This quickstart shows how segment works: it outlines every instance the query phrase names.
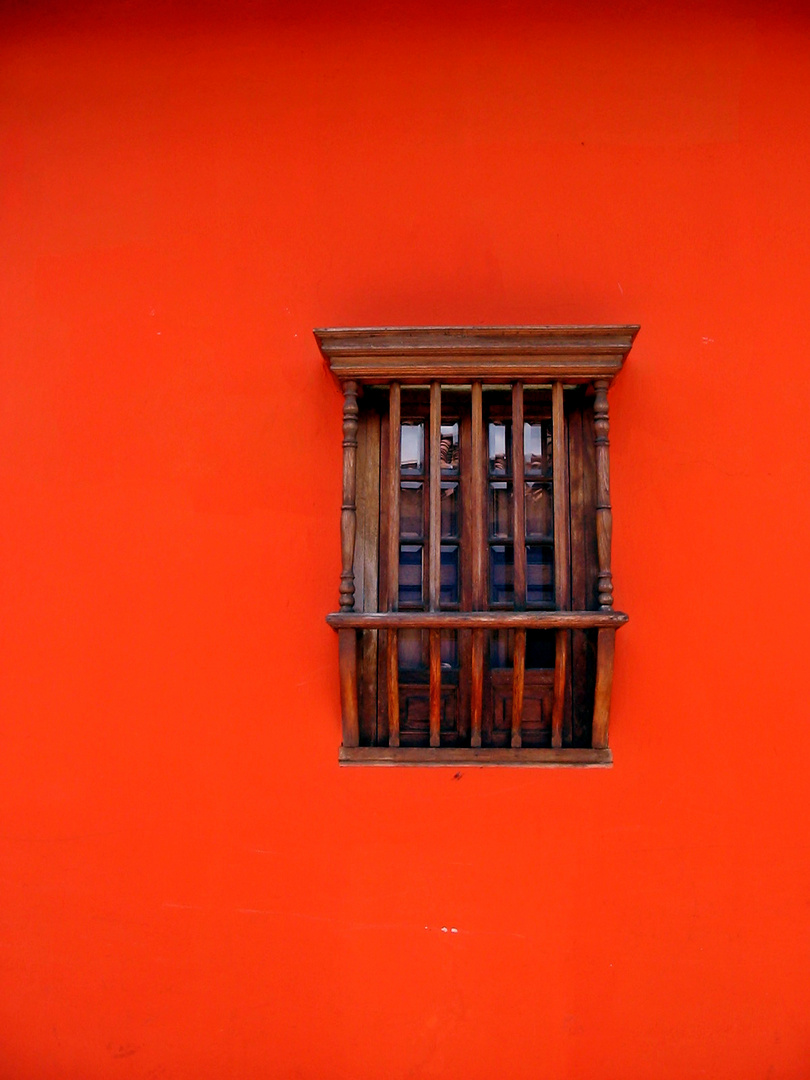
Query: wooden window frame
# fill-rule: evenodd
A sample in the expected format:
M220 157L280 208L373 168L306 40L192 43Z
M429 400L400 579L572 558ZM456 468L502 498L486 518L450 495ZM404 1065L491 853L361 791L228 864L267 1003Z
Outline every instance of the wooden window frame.
M610 766L609 725L615 634L629 616L613 609L611 558L612 515L610 503L608 389L622 367L639 328L635 326L332 328L314 331L323 354L344 395L340 610L326 617L338 634L343 741L338 758L343 764ZM541 390L550 402L552 437L554 610L527 610L523 432L526 391ZM400 550L400 448L403 399L416 386L428 393L424 471L427 498L426 525L422 539L425 611L398 611ZM486 585L489 561L488 501L491 476L485 463L484 397L499 389L511 392L513 607L492 609ZM442 390L469 392L468 450L461 452L458 493L469 505L459 556L460 603L445 611L440 604ZM429 744L401 745L399 633L409 629L426 631L429 642ZM525 663L527 631L554 632L555 651L549 746L524 745L524 694L529 692ZM486 638L491 630L513 630L510 745L487 745L487 697L493 680L485 688ZM458 721L452 745L442 745L441 632L457 630L457 646L466 689L457 693ZM589 714L588 745L563 745L566 708L570 717L572 700ZM361 731L361 704L372 700L385 721L371 736ZM577 585L586 549L593 552L593 605ZM588 638L595 649L592 684L586 686L576 648ZM585 511L575 519L569 503L574 482L592 487ZM385 394L385 407L361 415L359 397ZM568 477L575 446L582 460Z

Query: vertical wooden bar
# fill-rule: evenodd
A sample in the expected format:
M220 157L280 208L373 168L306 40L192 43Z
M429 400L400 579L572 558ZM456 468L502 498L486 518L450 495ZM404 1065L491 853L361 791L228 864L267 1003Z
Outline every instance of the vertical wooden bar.
M511 737L511 746L519 749L522 745L521 728L522 724L525 674L526 630L516 630L515 635L513 661L512 714Z
M598 632L596 682L594 704L592 747L602 749L608 747L610 698L612 688L615 639L615 630L603 629Z
M485 471L482 382L473 382L471 390L472 466L471 477L472 531L472 600L473 610L485 610L485 580L486 536L484 531L485 521ZM483 672L484 632L476 629L472 636L471 714L471 747L481 747L481 740L483 704Z
M597 515L597 538L599 573L598 580L599 605L602 610L611 610L613 603L613 591L611 566L612 514L610 499L609 456L609 410L607 398L608 380L597 380L594 384L596 392L594 404L594 420L596 459Z
M429 685L429 711L430 733L429 741L431 747L440 747L441 701L441 633L437 630L431 630L429 634L430 656Z
M513 472L513 529L514 551L514 593L516 610L524 610L526 603L526 561L525 516L524 461L524 418L523 385L519 382L512 386L512 450Z
M388 714L389 746L397 748L400 744L399 705L398 668L398 634L396 629L389 629L387 636L386 667L386 687Z
M359 388L355 381L348 381L343 384L344 399L343 414L343 493L341 512L341 543L342 565L339 590L341 611L353 611L355 589L353 568L356 533L356 469L358 416L359 412L357 400Z
M342 565L339 590L341 611L351 611L354 607L355 586L354 577L354 559L356 535L356 474L359 385L351 380L343 384L344 399L343 414L343 491L341 511L341 553ZM339 631L339 664L343 741L345 747L359 746L359 726L357 672L357 650L356 631Z
M357 747L359 743L359 725L357 679L357 651L356 632L352 630L340 630L338 634L339 640L339 667L342 721L342 741L344 747Z
M388 519L387 582L388 611L396 611L398 606L399 583L398 579L400 534L400 466L401 444L401 390L399 382L392 382L389 390L388 457L388 474L386 478ZM386 677L388 713L389 746L400 746L398 665L398 635L396 629L389 629L387 636Z
M514 582L514 610L524 610L526 606L526 551L525 526L524 440L524 415L523 384L517 381L512 388L512 435ZM519 630L514 634L511 743L512 747L519 748L522 744L521 731L522 727L525 673L526 632Z
M429 526L428 530L429 552L429 609L434 612L439 610L440 603L441 547L441 388L439 382L434 381L430 387L429 450ZM429 638L430 657L429 670L429 703L430 747L440 746L441 697L441 636L439 631L430 631Z
M555 601L558 610L567 610L570 606L570 570L567 443L565 424L563 383L557 380L552 387L553 486L554 510L554 541ZM556 635L556 649L554 694L552 714L552 746L561 748L568 660L568 631L558 631Z
M441 512L441 388L439 382L432 382L430 389L429 448L429 610L434 611L439 610L440 592Z

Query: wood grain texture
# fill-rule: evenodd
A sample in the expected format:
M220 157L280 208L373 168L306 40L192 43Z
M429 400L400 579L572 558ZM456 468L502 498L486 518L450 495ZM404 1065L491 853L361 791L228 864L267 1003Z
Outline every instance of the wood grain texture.
M555 603L559 611L570 608L570 576L568 474L568 455L563 386L562 382L555 382L552 389L553 474L554 526Z
M401 444L400 423L400 413L401 391L398 382L392 382L389 389L388 441L386 487L387 529L387 602L389 611L395 611L398 606L399 580L400 493L400 448Z
M430 664L429 669L429 722L430 728L429 741L431 747L440 747L441 707L441 633L437 630L432 630L429 635Z
M562 747L562 742L566 684L568 669L568 630L558 630L555 635L556 649L553 708L552 715L552 747Z
M604 610L611 610L613 602L613 589L611 568L612 512L610 500L609 456L609 409L607 397L608 380L597 380L595 384L594 419L596 458L596 488L597 492L596 519L598 555L599 564L598 595L600 607Z
M326 622L336 630L347 628L362 629L377 629L396 628L457 630L468 629L534 629L538 630L619 628L628 621L628 614L612 611L578 611L574 612L538 611L519 612L503 611L454 612L446 611L435 612L407 611L372 613L332 613L326 617Z
M594 748L607 748L609 739L609 718L613 676L615 637L615 630L604 629L598 632L596 683L594 701L592 744Z
M370 612L378 611L378 587L380 499L380 415L375 409L361 413L358 432L357 469L357 534L355 550L355 609ZM372 744L376 739L378 706L377 699L377 666L378 630L361 632L358 682L361 744Z
M363 383L396 381L416 383L437 379L444 383L466 383L477 380L499 383L525 382L538 383L561 379L567 382L588 382L598 378L612 379L618 372L638 330L638 326L560 326L556 327L424 327L328 328L315 330L314 334L333 374L340 379L353 379Z
M524 413L523 384L517 381L512 388L512 450L513 472L513 525L514 555L514 605L516 610L524 610L526 603L526 564L525 519L524 454Z
M472 602L474 610L481 611L485 608L486 588L486 536L485 529L486 467L483 422L483 405L482 386L480 382L473 382L471 390L472 473L471 482L472 521Z
M440 604L441 543L441 390L439 382L432 382L430 390L429 438L429 513L428 532L429 546L428 565L428 598L430 611L438 611Z
M520 748L522 744L521 730L523 717L525 675L526 630L517 630L515 634L513 661L511 744L512 748Z
M478 630L473 632L472 639L472 665L470 694L471 706L470 741L473 748L481 748L482 736L483 695L484 669L484 633Z
M339 631L339 674L341 701L343 747L357 747L359 743L359 723L357 677L357 640L355 631L347 629Z
M387 634L386 653L386 686L388 733L388 741L390 746L397 747L400 743L399 689L398 666L398 634L396 629L389 629Z
M353 750L342 748L339 754L340 763L346 765L461 767L496 766L531 767L607 767L612 765L612 752L608 749L574 748L474 748L470 747L412 748L361 747Z
M356 533L356 471L358 416L359 411L357 399L359 388L355 381L349 380L343 386L344 397L343 418L343 495L341 511L341 544L342 566L339 589L341 610L350 611L354 608L355 585L354 578L354 557Z

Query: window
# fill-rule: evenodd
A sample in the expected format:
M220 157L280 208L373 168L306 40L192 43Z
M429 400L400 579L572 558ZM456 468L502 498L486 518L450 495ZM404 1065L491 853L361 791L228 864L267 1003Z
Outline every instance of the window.
M638 327L583 327L327 329L314 332L344 395L341 609L327 618L338 633L343 737L340 758L343 763L418 764L608 765L608 726L615 632L628 618L612 607L607 391L630 349Z

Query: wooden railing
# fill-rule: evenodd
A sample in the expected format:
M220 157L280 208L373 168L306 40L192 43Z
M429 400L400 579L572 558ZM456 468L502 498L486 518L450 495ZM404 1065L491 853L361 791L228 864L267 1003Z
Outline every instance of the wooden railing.
M489 612L387 612L375 613L343 612L327 615L327 623L339 632L341 697L343 708L343 747L345 752L359 746L356 633L364 631L387 631L386 691L388 702L399 702L399 675L396 651L398 630L423 630L438 636L443 631L467 630L473 633L473 666L471 682L471 716L481 716L483 711L483 638L488 631L511 630L514 634L511 750L521 749L520 733L522 724L526 631L531 630L555 631L556 635L556 654L551 743L556 755L526 753L526 759L589 764L607 763L609 756L582 755L579 750L562 750L562 723L568 631L597 630L597 657L591 750L608 751L609 708L612 683L615 631L629 620L625 613L613 611ZM446 747L437 754L401 754L404 761L410 756L425 763L463 760L462 748L446 759ZM429 671L430 702L438 698L440 693L440 669L431 663ZM342 753L343 760L381 759L395 761L396 755ZM479 756L479 760L519 760L499 749ZM389 739L389 748L399 747L399 729ZM478 749L471 737L471 750Z

